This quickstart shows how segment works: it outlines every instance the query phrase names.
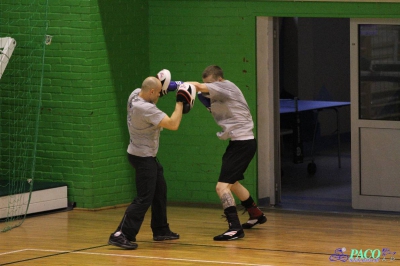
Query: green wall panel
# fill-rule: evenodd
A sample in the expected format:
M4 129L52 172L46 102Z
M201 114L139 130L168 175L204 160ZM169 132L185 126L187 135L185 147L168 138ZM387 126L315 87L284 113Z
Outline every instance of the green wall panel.
M130 202L134 194L134 172L126 162L126 148L128 137L126 126L126 101L136 81L141 80L149 74L148 45L148 1L115 1L71 0L67 1L50 1L49 10L49 25L48 34L53 36L52 44L47 47L45 81L37 157L36 178L48 181L62 181L68 183L68 199L82 208L96 208Z
M163 68L171 70L173 80L192 80L201 81L201 74L204 68L211 64L218 64L224 69L225 78L236 83L243 92L250 106L253 117L256 121L256 16L308 17L399 17L399 4L381 3L310 2L296 1L150 1L149 25L150 39L150 68L154 73ZM220 202L215 192L215 185L217 181L221 162L221 157L228 142L217 139L215 133L220 129L199 101L189 113L184 116L180 129L176 132L162 132L162 140L159 152L159 156L164 165L169 188L169 199L173 201L182 201L215 203ZM257 166L255 158L246 172L243 184L248 188L252 195L257 195ZM173 94L159 101L160 108L164 110L172 110L173 102Z
M203 69L210 64L218 64L224 69L226 78L236 83L244 93L256 122L256 16L358 18L400 18L399 3L360 2L284 1L232 1L124 0L54 0L49 2L48 27L47 34L54 36L52 44L46 48L45 71L37 151L36 172L35 178L50 181L62 181L68 183L68 198L82 208L96 208L131 202L134 195L134 171L126 161L126 148L129 138L126 126L126 100L132 90L140 86L144 78L166 68L171 71L173 80L200 80ZM196 102L193 110L184 116L178 132L165 130L161 133L159 158L164 167L170 201L208 203L220 203L215 191L221 162L221 157L228 143L220 140L215 135L220 129L200 102ZM244 185L257 197L257 166L255 157L245 175ZM172 93L159 101L159 107L170 115L174 109L175 97ZM16 32L27 25L17 21L6 29L11 32Z

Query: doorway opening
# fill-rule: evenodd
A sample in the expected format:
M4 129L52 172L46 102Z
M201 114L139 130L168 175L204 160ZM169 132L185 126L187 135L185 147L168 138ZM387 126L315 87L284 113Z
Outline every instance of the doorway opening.
M353 211L351 201L350 106L339 108L338 114L340 123L340 168L338 164L338 146L336 118L336 113L332 110L310 111L300 112L303 159L295 163L294 139L298 138L293 134L283 134L283 130L291 127L296 118L289 114L280 115L281 133L281 199L276 208L309 211L335 211L342 212ZM288 17L279 19L279 90L281 99L294 99L320 101L339 101L350 102L350 19L344 18L304 18ZM316 165L315 173L310 172L308 165L312 162Z

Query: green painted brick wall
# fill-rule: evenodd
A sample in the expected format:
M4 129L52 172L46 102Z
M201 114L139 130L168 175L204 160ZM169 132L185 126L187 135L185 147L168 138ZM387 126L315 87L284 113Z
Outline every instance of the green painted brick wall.
M130 202L134 193L134 172L126 162L126 145L129 138L126 129L126 101L132 89L138 85L137 80L141 80L149 74L148 45L148 1L64 0L49 2L49 23L48 34L53 36L52 44L47 47L45 65L45 76L36 169L36 180L61 181L68 183L68 200L76 203L79 208L96 208Z
M32 0L28 1L0 1L0 37L13 37L16 41L16 46L0 81L0 181L14 179L9 186L0 186L0 191L14 193L18 191L19 181L32 176L33 169L32 167L36 126L38 115L38 101L35 97L40 90L40 84L42 72L42 63L45 49L44 40L46 21L46 6L43 1ZM4 69L5 57L1 56L1 68ZM0 51L4 53L4 43L2 39Z
M201 81L201 75L204 68L211 64L218 64L225 70L225 78L236 83L244 94L249 104L254 119L256 119L255 88L255 60L254 49L255 45L254 30L254 23L239 15L239 11L243 6L243 2L227 3L220 1L179 1L150 1L150 57L151 69L155 71L160 68L168 68L172 74L172 79L179 80L192 80ZM229 142L217 139L216 133L222 129L216 125L210 113L202 106L200 102L196 102L194 107L189 114L184 115L180 128L177 132L163 132L162 141L159 152L159 157L164 166L169 187L168 191L170 200L195 202L212 203L218 204L220 201L215 191L215 186L218 180L222 156ZM255 198L257 197L256 188L257 170L256 172L256 157L250 165L245 175L243 183ZM160 107L165 110L171 110L174 102L173 94L159 101ZM169 7L167 13L161 12L165 6ZM165 38L169 40L164 43Z
M44 83L37 153L36 178L41 180L62 181L68 183L68 198L82 208L96 208L130 202L134 195L134 172L126 161L126 147L128 140L126 125L126 100L132 90L140 86L143 79L149 75L155 75L160 69L167 68L171 71L173 80L201 80L201 72L208 64L219 64L225 71L226 78L236 83L242 90L249 104L256 123L256 45L255 24L257 16L348 17L368 17L399 18L399 4L372 2L368 3L281 1L233 1L123 0L51 0L49 4L49 25L47 33L53 36L52 44L46 48ZM217 138L215 134L220 129L200 102L196 102L193 110L185 115L178 131L165 130L161 133L159 158L164 167L170 201L212 203L220 203L215 191L222 155L228 143ZM245 185L255 197L257 189L257 166L255 158L245 175ZM175 100L172 94L159 100L159 107L170 115L174 109Z
M168 68L172 74L172 79L201 81L201 74L204 68L211 64L220 65L224 70L226 78L236 83L243 92L249 104L253 117L257 122L256 111L256 16L344 17L399 17L399 13L393 10L400 8L400 4L366 3L333 3L293 1L171 1L152 0L149 8L150 56L150 67L153 73L162 68ZM221 162L221 157L228 143L217 138L215 134L219 129L206 109L198 101L189 114L184 116L180 129L176 132L163 132L159 155L160 160L164 163L169 187L169 199L175 201L219 203L215 190ZM257 194L257 160L254 159L247 170L243 183L255 198ZM159 101L160 108L164 110L172 110L174 98L170 96Z

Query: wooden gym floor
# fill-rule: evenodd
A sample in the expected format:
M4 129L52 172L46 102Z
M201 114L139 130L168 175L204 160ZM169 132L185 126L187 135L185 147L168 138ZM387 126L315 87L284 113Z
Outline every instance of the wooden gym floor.
M267 223L245 231L245 237L239 240L224 242L213 241L212 237L227 230L227 223L221 218L222 210L214 207L170 206L168 212L171 229L182 236L179 240L159 242L153 242L148 212L141 230L137 237L138 250L124 250L107 244L110 233L114 231L123 215L125 207L97 211L77 210L51 213L27 218L21 226L0 234L0 265L153 265L301 265L337 265L342 261L330 261L330 259L343 259L345 256L331 256L339 248L346 248L345 255L350 255L352 250L363 251L369 250L368 257L374 252L375 256L385 248L390 250L385 261L381 261L384 256L380 255L379 265L399 265L400 257L400 217L395 215L327 213L316 213L269 209L264 209L268 219ZM246 220L247 214L239 216L242 222ZM0 227L4 228L5 223L0 223Z

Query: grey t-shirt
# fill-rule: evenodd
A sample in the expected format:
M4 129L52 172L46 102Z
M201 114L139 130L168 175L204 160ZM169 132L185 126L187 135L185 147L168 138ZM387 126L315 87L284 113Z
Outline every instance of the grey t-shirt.
M146 101L138 95L141 89L135 89L129 97L127 105L127 121L130 137L130 142L127 151L130 154L142 157L149 157L147 156L155 157L158 151L160 131L163 129L157 126L166 115L166 114L157 108L155 104Z
M242 140L253 139L254 137L253 131L254 125L248 104L239 88L233 83L227 80L219 82L205 83L210 93L211 107L211 112L217 124L222 127L222 131L217 133L217 135L220 139L225 140L229 138L232 140Z

